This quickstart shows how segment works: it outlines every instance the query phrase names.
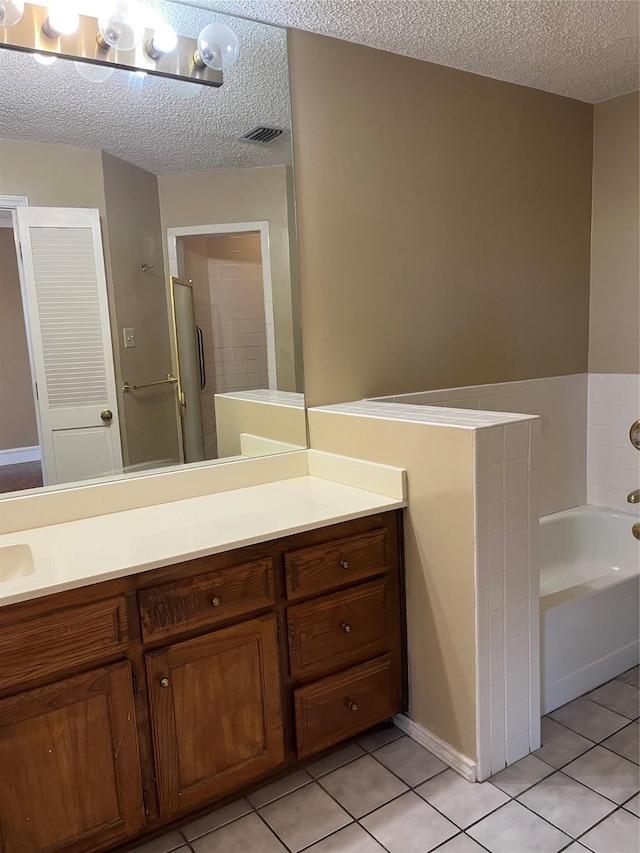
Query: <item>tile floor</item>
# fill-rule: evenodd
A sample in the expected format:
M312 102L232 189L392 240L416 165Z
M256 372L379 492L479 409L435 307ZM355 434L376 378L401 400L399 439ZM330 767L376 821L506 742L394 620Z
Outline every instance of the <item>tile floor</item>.
M639 667L559 709L542 719L542 748L481 784L471 784L393 726L368 734L316 762L170 834L137 848L133 853L297 853L431 853L559 853L638 853L640 845Z

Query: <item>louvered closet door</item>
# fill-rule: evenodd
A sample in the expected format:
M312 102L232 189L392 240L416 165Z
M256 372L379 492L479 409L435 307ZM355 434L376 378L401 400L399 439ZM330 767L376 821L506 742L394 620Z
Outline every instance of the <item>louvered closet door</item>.
M22 255L23 288L28 317L27 321L33 368L38 391L38 408L44 480L46 484L65 483L97 476L121 469L122 460L104 264L98 211L90 209L44 208L25 208L17 209L17 233ZM107 409L113 414L111 419L103 420L101 415Z

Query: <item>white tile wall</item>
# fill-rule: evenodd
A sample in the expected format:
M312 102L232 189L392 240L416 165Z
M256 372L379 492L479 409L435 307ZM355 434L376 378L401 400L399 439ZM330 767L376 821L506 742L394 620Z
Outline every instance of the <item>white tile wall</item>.
M475 480L475 564L478 775L483 780L539 747L540 727L538 550L537 463L540 424L538 420L527 420L478 429L476 433Z
M640 509L638 505L630 505L627 501L627 493L640 487L640 453L630 444L629 429L632 423L640 417L640 376L636 374L590 374L589 379L587 443L587 499L589 504L638 513Z
M586 503L587 496L586 477L587 455L587 373L512 382L455 388L382 398L378 398L378 402L409 404L413 406L450 407L493 412L508 412L539 415L541 424L539 455L538 501L541 515L546 515Z

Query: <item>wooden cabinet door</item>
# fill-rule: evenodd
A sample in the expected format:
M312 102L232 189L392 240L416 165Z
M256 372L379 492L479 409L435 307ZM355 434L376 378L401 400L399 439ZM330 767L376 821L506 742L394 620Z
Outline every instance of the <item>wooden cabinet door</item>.
M162 816L188 810L240 787L282 762L284 757L276 618L270 615L167 647L146 656L158 786Z
M41 853L63 849L70 852L105 849L118 841L139 831L145 825L130 668L128 663L119 663L0 701L0 852L5 853Z

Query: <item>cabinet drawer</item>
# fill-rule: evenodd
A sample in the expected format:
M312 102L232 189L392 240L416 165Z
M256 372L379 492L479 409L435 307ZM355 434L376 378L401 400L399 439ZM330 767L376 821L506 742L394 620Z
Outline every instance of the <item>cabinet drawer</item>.
M274 578L273 561L269 558L181 580L139 592L139 600L143 640L147 642L163 638L179 632L207 626L272 606L274 602Z
M104 601L69 609L21 623L9 625L0 629L0 689L31 681L56 672L70 670L91 662L112 659L125 653L128 646L128 630L126 616L125 598L121 596Z
M288 635L291 675L295 677L330 668L337 669L375 656L389 650L389 590L387 578L291 607L288 612Z
M294 691L297 747L298 756L302 757L320 751L388 718L402 710L402 690L399 670L390 654L324 679Z
M355 581L380 574L388 568L385 550L387 530L376 530L368 533L292 552L285 556L287 598L293 600L349 584Z

